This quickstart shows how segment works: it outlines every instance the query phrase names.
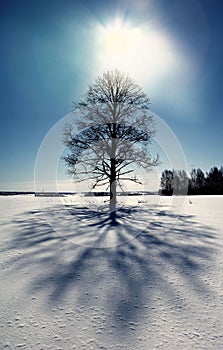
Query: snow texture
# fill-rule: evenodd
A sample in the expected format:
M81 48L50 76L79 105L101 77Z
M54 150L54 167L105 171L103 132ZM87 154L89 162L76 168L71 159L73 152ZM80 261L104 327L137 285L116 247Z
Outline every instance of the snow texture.
M103 203L98 211L93 199L89 199L88 205L79 202L72 197L64 197L58 205L58 199L46 198L39 209L39 199L31 196L0 197L1 213L0 249L1 253L1 277L0 296L1 300L0 335L0 349L68 349L95 349L99 350L112 349L142 350L155 349L194 349L223 350L223 220L222 216L223 196L201 196L187 197L182 211L178 217L170 205L171 197L158 198L158 196L131 198L120 209L117 224L112 224L108 219L108 215L103 198L96 198Z

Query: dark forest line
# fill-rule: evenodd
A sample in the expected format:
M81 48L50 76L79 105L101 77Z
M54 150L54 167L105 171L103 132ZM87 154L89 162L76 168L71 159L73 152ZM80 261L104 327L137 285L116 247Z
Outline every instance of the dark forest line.
M181 195L185 194L192 195L223 195L223 165L219 168L215 166L211 168L209 172L204 173L200 168L196 169L192 169L189 176L184 170L163 170L161 177L161 185L160 194L165 195Z

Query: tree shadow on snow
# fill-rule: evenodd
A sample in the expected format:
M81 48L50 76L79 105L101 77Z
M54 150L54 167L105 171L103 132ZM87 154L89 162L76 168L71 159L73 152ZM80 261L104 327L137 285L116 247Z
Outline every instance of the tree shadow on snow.
M198 225L192 216L181 215L177 218L172 214L161 208L157 210L147 206L139 208L133 207L129 209L123 208L119 210L117 224L112 223L107 212L82 207L66 206L66 210L56 206L45 211L38 210L27 212L15 218L14 222L17 228L14 237L9 246L8 250L19 250L20 254L11 256L9 263L11 273L21 273L23 269L29 269L31 281L28 286L24 286L29 294L45 293L50 307L58 305L68 299L73 300L73 304L89 307L96 303L102 307L112 320L118 324L120 329L128 329L125 324L136 321L146 308L150 308L151 314L154 301L159 295L163 295L169 304L177 308L184 302L179 300L179 284L184 285L185 291L193 291L199 298L208 290L201 276L214 257L215 245L215 235L210 228ZM177 224L172 225L175 219Z

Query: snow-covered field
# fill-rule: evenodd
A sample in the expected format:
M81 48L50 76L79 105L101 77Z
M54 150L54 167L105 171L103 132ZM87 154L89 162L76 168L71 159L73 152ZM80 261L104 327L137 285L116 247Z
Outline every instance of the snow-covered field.
M55 198L43 198L39 200L33 196L15 196L11 197L0 197L1 219L0 242L1 281L0 292L1 303L0 330L0 349L68 349L124 349L129 350L172 349L206 349L223 350L223 196L196 196L173 202L173 198L153 196L121 198L122 203L117 223L112 225L108 218L106 198L96 198L97 202L90 198L65 197L61 199Z

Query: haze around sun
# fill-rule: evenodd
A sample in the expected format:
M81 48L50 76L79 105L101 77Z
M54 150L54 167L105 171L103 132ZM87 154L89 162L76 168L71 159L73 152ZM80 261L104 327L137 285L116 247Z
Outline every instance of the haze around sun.
M101 71L108 69L112 69L116 68L129 74L142 83L146 83L145 79L149 79L149 83L153 85L159 84L160 80L166 78L171 74L178 75L178 72L183 72L187 77L192 69L192 65L190 60L185 58L176 48L177 44L170 36L155 25L143 25L137 26L128 21L124 21L121 17L117 17L104 25L98 25L97 29L98 55L98 65Z

